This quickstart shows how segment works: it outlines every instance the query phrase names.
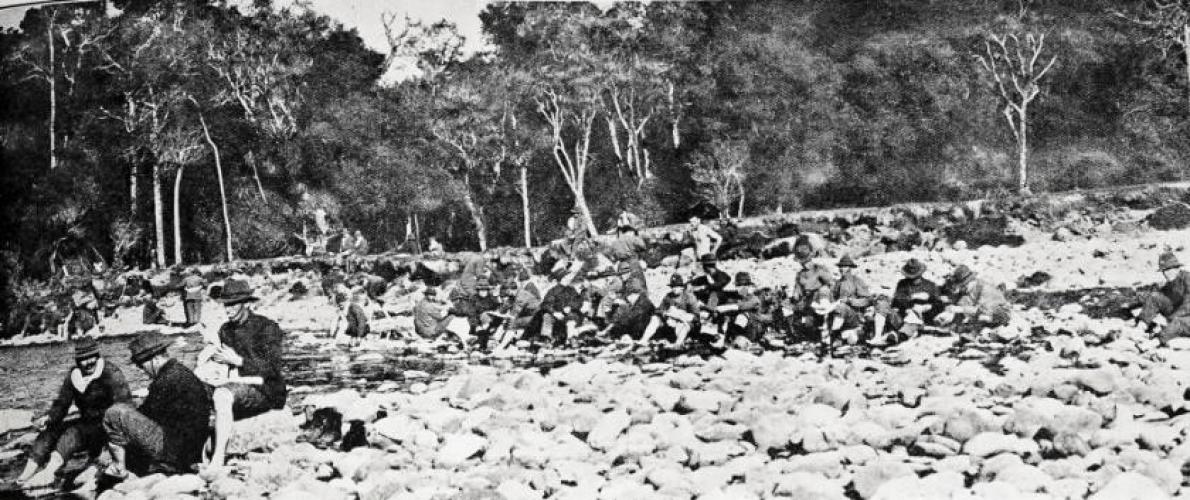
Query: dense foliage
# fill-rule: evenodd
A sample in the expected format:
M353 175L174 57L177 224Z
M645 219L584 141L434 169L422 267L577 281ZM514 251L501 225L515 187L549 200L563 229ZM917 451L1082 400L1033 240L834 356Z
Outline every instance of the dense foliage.
M1162 39L1164 27L1145 24L1147 4L1081 0L936 2L920 0L615 4L605 9L582 3L491 4L481 15L492 52L464 57L452 25L408 22L391 30L392 54L369 51L356 33L321 15L258 2L250 9L236 9L216 0L116 1L120 14L81 5L31 10L20 28L0 36L3 153L0 192L5 274L22 277L46 276L54 258L73 253L138 267L265 257L296 252L317 208L326 211L333 226L363 230L374 249L394 249L434 235L452 249L545 242L560 235L571 207L602 232L624 207L657 224L712 210L746 215L801 208L974 197L1016 188L1016 144L1003 112L1005 103L977 58L991 35L1045 33L1045 57L1056 60L1029 109L1029 170L1035 191L1187 178L1188 75L1181 45ZM389 63L413 57L422 74L395 84L380 84Z

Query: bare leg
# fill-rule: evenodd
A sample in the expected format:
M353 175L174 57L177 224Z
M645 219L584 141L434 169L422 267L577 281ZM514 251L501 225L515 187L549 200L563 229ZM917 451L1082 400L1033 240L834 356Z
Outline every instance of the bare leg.
M234 395L227 387L219 387L214 390L212 397L215 413L215 425L214 446L211 459L208 465L212 467L221 467L225 460L226 446L232 432Z
M30 460L26 463L25 467L21 473L15 480L17 483L22 483L27 480L34 475L34 474L40 468L34 461Z
M119 478L123 478L128 475L126 461L126 452L124 447L116 444L108 443L108 449L113 461L109 466L106 473L111 476Z
M24 486L32 488L42 487L51 485L56 478L56 474L60 468L64 465L64 459L58 452L52 452L49 457L46 464L37 472L23 481Z
M654 315L650 320L638 343L643 345L647 345L654 335L661 324L661 319Z

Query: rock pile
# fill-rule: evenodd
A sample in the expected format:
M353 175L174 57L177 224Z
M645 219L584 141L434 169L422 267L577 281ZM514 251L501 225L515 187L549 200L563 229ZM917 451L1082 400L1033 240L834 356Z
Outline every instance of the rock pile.
M1166 498L1183 491L1181 469L1190 459L1190 420L1182 416L1190 350L1148 347L1143 334L1121 323L1106 322L1110 333L1069 333L1086 316L1070 307L1057 313L1025 312L1027 320L1053 332L1028 338L1034 347L1018 350L992 340L922 337L899 346L900 366L864 359L822 359L730 351L718 358L679 357L672 364L634 365L600 359L566 365L549 372L474 366L419 393L344 393L307 399L307 403L333 407L367 421L369 447L343 452L317 449L308 444L281 445L268 454L251 454L232 471L165 479L149 477L127 483L102 498L252 497L269 491L272 498L359 498L363 500L433 498L585 499L590 498L865 498ZM950 355L960 344L992 354L978 361Z

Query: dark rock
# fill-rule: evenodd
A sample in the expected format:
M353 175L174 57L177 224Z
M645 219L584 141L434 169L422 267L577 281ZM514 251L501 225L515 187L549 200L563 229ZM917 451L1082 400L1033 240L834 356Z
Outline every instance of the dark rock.
M984 245L993 246L1005 245L1012 247L1021 246L1024 242L1024 238L1018 235L1008 234L1009 226L1009 219L1004 216L993 216L980 218L966 223L958 224L946 228L942 231L944 239L951 243L958 241L964 241L968 244L968 248L974 249Z
M1184 229L1190 226L1190 206L1185 203L1175 202L1166 205L1158 209L1152 213L1145 219L1148 224L1155 229L1164 230Z

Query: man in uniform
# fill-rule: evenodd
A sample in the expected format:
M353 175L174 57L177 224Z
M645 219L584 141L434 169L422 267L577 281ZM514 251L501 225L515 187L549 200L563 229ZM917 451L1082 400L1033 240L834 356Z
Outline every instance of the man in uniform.
M996 327L1008 325L1011 315L1011 307L1003 292L996 286L980 278L967 265L958 265L948 278L942 287L948 298L950 303L934 320L942 325L972 323Z
M694 251L694 255L703 256L708 254L717 255L718 250L721 245L723 240L721 235L703 223L699 217L691 217L689 221L690 225L689 232L690 237L693 242Z
M914 258L906 262L902 269L904 277L897 284L891 301L878 301L875 312L872 345L886 345L890 340L885 335L885 328L890 327L896 332L906 337L915 337L923 324L932 323L936 315L941 312L941 300L939 288L935 283L922 277L926 270L925 264Z
M1159 256L1158 267L1166 281L1159 291L1150 294L1144 299L1141 309L1138 313L1138 324L1147 331L1155 328L1158 313L1165 318L1166 323L1157 336L1163 345L1173 338L1190 337L1190 272L1183 269L1181 264L1172 252L1165 252Z
M201 324L201 319L203 294L206 283L201 276L197 268L191 268L182 282L182 287L183 301L186 323L189 326Z
M668 293L663 297L654 317L651 321L640 341L641 344L646 344L653 339L669 341L671 346L675 348L680 347L692 332L696 335L700 333L701 325L700 317L701 309L701 304L697 297L688 289L685 281L680 274L675 274L670 277Z
M792 302L793 314L800 334L804 335L811 334L817 327L817 318L811 306L819 289L833 290L835 286L835 280L832 273L827 267L813 261L813 246L808 238L799 237L794 246L794 257L802 265L796 276L793 291L790 298Z
M871 292L866 282L853 271L858 267L849 255L844 255L837 264L841 276L832 289L832 295L835 300L841 301L856 311L862 311L872 304Z
M712 309L718 306L725 288L731 283L731 276L718 268L717 259L713 254L708 253L701 256L700 261L702 273L690 281L691 290L701 303L708 308Z

